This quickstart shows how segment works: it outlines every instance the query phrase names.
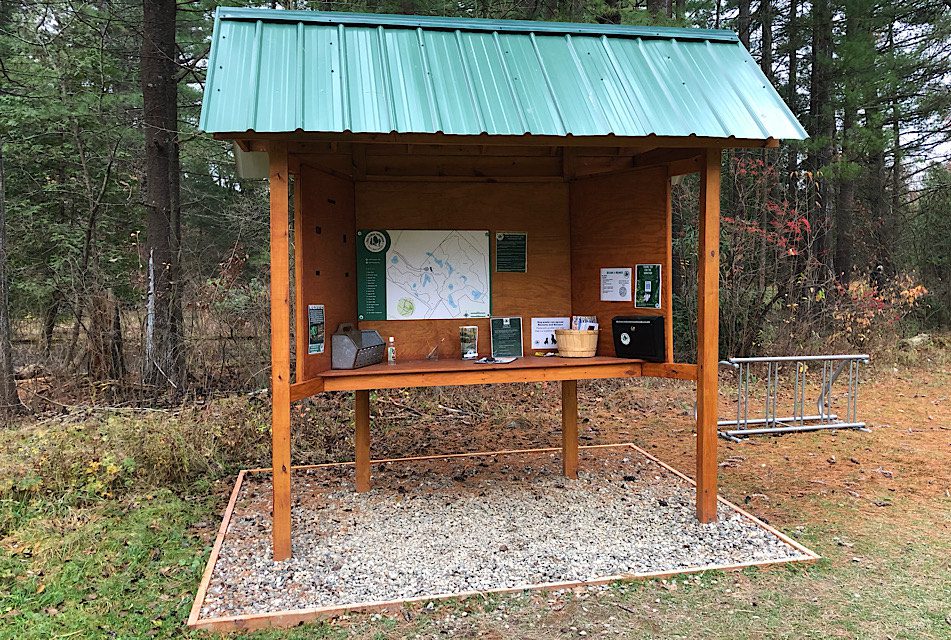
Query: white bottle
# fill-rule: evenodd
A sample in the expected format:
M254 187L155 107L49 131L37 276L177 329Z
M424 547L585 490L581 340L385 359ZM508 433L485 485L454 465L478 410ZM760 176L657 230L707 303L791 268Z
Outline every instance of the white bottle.
M394 337L390 335L389 340L389 344L387 350L387 360L389 364L396 364L396 349Z

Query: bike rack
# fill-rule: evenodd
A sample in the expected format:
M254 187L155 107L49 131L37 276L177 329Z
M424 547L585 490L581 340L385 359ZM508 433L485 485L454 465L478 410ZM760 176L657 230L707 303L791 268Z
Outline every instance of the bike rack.
M718 420L718 432L721 437L737 442L743 437L754 435L851 428L866 431L865 423L857 420L857 407L860 364L868 364L870 359L867 354L837 355L754 357L730 358L719 363L737 370L737 399L736 420ZM766 364L765 379L766 383L765 414L763 418L749 418L749 391L751 370L760 368L762 364ZM779 417L778 412L778 394L781 368L788 370L792 368L794 374L793 406L792 415ZM819 397L816 402L816 414L806 416L806 384L810 365L817 366L816 362L822 365ZM848 378L845 394L846 409L844 419L831 412L832 386L848 367Z

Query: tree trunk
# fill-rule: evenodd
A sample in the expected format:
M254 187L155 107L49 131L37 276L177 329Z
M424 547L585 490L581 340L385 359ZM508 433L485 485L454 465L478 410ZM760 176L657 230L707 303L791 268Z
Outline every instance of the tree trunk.
M686 6L686 0L675 0L675 17L677 21L682 22L685 20Z
M833 154L833 141L835 129L834 106L832 102L832 11L828 0L814 0L812 7L812 64L810 84L810 135L813 139L809 160L815 187L815 213L812 220L816 235L816 256L820 262L828 266L831 258L828 251L828 232L830 227L827 182L822 175L822 170L830 165Z
M751 4L750 0L739 0L738 5L739 10L738 19L738 35L740 40L748 50L750 47L750 33L751 11Z
M13 362L11 322L9 302L7 265L6 234L5 187L3 157L3 140L0 138L0 415L10 415L23 412L25 408L18 397L14 375Z
M179 294L178 223L177 115L176 32L176 0L144 0L143 29L144 34L141 51L141 68L145 137L145 204L147 211L147 231L146 258L149 264L149 292L144 371L145 383L181 390L183 378L181 341L181 302Z
M900 226L902 222L902 161L903 153L901 147L901 116L898 96L892 95L890 109L891 113L892 137L892 164L890 173L891 183L891 206L884 229L886 236L882 245L887 253L886 260L889 265L894 265L896 261L895 251L900 243ZM894 23L890 23L888 33L889 46L891 50L895 50L894 33Z
M855 251L853 229L855 210L854 204L855 196L855 177L851 174L850 167L845 166L846 175L840 175L838 195L835 214L835 231L834 272L841 283L847 285L851 277L853 266L853 258ZM853 157L851 137L856 115L853 101L847 94L843 107L842 146L842 161L844 165L850 164Z
M60 298L58 293L54 293L53 297L44 311L43 331L44 335L44 354L46 358L51 358L53 340L60 307Z
M597 21L602 24L620 24L621 20L620 6L620 0L605 0L604 8L601 14L597 16ZM655 0L649 0L648 8L650 9L650 2Z
M772 35L773 21L773 9L772 0L761 0L759 9L761 28L761 69L768 79L772 82L773 78L772 65L773 67L773 39Z
M798 72L799 50L798 13L798 0L790 0L787 26L788 32L788 80L786 88L786 103L795 115L799 116L798 101ZM797 146L790 143L787 147L787 198L793 200L797 192L798 186L799 155Z
M656 22L660 17L666 16L667 8L667 0L647 0L647 5L648 11L652 19Z
M839 188L835 211L835 230L834 273L842 285L847 285L852 275L855 251L854 230L856 177L853 167L856 157L852 137L857 118L857 105L863 88L857 74L861 71L856 45L869 37L864 33L865 18L859 14L858 7L847 3L845 8L846 14L846 31L845 38L846 46L840 59L843 67L842 80L842 120L840 169L838 179Z

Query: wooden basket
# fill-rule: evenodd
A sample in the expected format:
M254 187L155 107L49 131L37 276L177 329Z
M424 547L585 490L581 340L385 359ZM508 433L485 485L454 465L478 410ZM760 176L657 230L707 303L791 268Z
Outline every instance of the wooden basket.
M599 332L599 330L578 330L560 329L555 331L558 348L558 355L562 357L571 357L575 358L592 357L596 354Z

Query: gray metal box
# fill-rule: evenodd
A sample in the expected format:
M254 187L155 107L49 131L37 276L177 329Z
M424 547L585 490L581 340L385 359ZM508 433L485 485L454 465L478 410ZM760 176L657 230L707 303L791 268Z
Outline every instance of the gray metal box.
M383 361L385 350L384 342L378 332L374 330L358 330L350 323L341 323L332 337L331 353L332 369L355 369L379 363Z

